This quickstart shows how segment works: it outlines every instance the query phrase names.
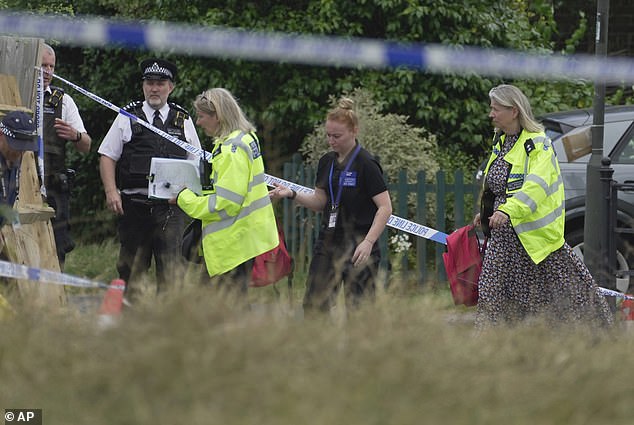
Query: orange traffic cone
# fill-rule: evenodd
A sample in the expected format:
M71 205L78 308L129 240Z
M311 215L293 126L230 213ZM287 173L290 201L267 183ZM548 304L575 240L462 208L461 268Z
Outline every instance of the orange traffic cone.
M106 326L112 325L121 313L123 302L123 295L125 288L125 281L121 279L114 279L111 283L107 290L99 310L99 321L101 325Z

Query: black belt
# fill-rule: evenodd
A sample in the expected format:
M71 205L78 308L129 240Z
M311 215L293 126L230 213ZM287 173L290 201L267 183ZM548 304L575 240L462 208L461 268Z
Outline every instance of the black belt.
M156 199L148 198L147 195L139 194L131 194L121 193L122 198L124 198L129 201L134 203L151 206L162 205L169 205L168 200L164 199Z
M46 175L44 180L46 188L55 189L60 189L68 188L68 184L69 184L67 176L65 173L56 173L47 175Z

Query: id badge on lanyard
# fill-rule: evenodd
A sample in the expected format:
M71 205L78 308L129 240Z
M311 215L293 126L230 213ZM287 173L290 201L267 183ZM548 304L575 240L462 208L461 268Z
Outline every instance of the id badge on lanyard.
M338 213L338 207L333 206L329 215L328 226L329 229L334 229L336 226L337 217Z
M349 170L361 147L358 143L343 172L339 176L336 198L334 195L332 181L334 166L334 160L331 166L329 184L331 203L332 204L328 219L328 229L333 229L336 227L339 205L344 185L345 186L355 187L357 183L357 173L349 171Z

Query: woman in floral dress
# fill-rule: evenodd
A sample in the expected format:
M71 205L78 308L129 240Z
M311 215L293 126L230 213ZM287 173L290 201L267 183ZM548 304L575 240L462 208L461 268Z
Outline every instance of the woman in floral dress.
M528 98L517 87L510 85L500 85L489 92L491 110L489 115L496 129L493 150L485 169L484 187L481 213L475 216L474 223L481 226L488 239L479 285L479 295L476 327L482 329L495 324L513 323L530 316L540 316L560 322L589 321L603 325L612 325L613 318L604 296L597 292L595 283L587 268L564 240L564 189L558 163L550 141L545 135L543 126L534 119Z

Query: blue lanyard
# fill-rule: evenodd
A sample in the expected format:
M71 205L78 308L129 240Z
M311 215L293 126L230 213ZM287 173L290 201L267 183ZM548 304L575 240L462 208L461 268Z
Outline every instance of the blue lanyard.
M337 208L339 204L342 192L342 183L343 181L342 176L344 177L349 170L354 160L361 149L361 145L357 143L357 145L354 151L350 157L346 166L343 172L339 175L338 190L335 198L332 183L333 172L336 159L332 162L330 170L329 179L329 183L330 197L331 201L334 199L331 206L333 210Z

